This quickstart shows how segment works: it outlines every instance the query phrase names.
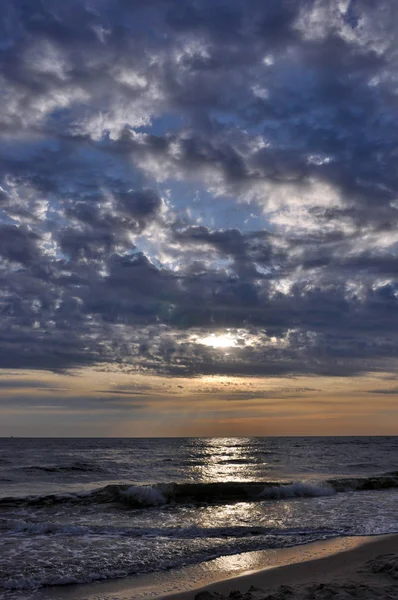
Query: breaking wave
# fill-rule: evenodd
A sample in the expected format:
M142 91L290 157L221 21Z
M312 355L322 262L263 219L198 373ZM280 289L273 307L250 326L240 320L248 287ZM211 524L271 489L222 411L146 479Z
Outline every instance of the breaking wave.
M296 483L276 486L266 487L260 495L262 499L284 499L304 497L308 497L329 496L334 494L335 490L330 485L310 484L303 482L298 482Z
M125 485L113 484L90 491L39 496L13 497L0 498L0 506L44 506L60 504L111 504L134 508L144 508L155 507L171 504L224 504L236 502L283 500L296 498L329 496L337 493L352 492L398 488L398 471L377 476L362 478L338 478L316 483L310 482L226 482L204 483L178 483L147 485Z

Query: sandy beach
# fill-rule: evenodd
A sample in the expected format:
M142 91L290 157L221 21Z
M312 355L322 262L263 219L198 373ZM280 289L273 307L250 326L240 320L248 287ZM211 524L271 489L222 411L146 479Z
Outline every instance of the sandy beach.
M326 544L311 544L309 548L295 548L292 552L292 559L297 560L302 555L303 561L264 570L206 586L199 590L164 596L162 600L309 600L317 599L324 600L347 600L355 597L362 600L393 599L398 598L398 535L389 535L355 541L335 540ZM326 551L330 555L323 556Z

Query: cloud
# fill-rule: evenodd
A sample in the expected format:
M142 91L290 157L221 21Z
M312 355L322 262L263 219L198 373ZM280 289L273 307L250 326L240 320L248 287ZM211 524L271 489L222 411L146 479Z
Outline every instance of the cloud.
M0 379L0 388L9 390L16 389L36 389L44 391L64 391L68 388L54 386L54 384L40 380L28 379L15 379L8 377L5 380Z
M397 269L398 181L395 169L397 128L395 100L396 9L385 2L376 15L367 1L337 5L324 0L315 2L199 1L178 6L170 0L147 3L103 0L96 8L83 3L44 0L40 3L5 0L0 23L0 84L3 91L0 109L0 368L63 370L88 366L185 376L209 374L272 376L295 374L349 375L392 368L398 358L397 317L398 300ZM237 336L233 348L210 347L199 342L208 334Z
M55 396L48 395L44 396L30 395L22 395L14 394L11 396L0 396L0 403L1 408L8 411L28 413L30 412L35 413L39 410L50 412L59 412L63 414L92 414L94 418L96 414L119 415L133 411L141 412L139 411L146 407L145 398L123 399L113 398L110 403L109 396L104 396L92 397L80 395L68 396L63 396L58 394Z
M380 389L368 390L368 393L375 394L379 394L394 395L398 394L398 388L387 388L385 389Z

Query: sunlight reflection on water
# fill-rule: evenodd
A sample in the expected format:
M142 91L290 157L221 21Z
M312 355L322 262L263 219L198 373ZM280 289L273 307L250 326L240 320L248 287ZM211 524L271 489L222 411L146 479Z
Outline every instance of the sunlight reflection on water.
M201 439L197 441L201 452L201 462L189 466L189 478L196 481L220 481L224 482L229 481L253 481L264 478L264 473L268 468L270 475L275 467L268 464L263 451L257 455L253 453L253 439L247 438L217 438Z

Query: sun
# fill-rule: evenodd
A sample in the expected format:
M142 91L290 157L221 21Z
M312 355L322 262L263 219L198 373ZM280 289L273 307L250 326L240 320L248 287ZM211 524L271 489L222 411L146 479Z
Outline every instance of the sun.
M214 333L198 340L198 342L204 345L219 349L224 349L233 347L237 345L236 337L228 333L226 334L214 334Z

